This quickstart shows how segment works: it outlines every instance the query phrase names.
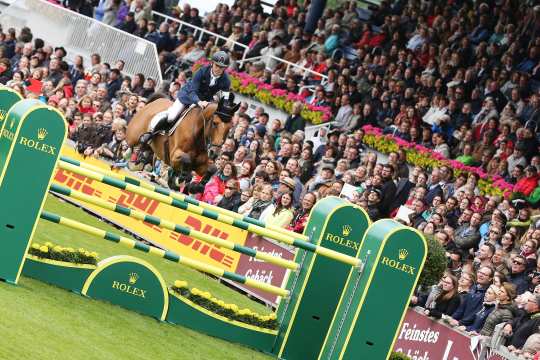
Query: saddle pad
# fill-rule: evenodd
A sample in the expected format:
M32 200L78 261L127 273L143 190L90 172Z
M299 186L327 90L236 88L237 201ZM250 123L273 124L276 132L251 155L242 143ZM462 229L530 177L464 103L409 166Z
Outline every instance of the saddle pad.
M171 129L169 129L168 134L168 136L172 136L172 135L175 131L182 121L187 115L191 110L197 106L196 104L191 104L190 106L183 111L179 118L175 123Z

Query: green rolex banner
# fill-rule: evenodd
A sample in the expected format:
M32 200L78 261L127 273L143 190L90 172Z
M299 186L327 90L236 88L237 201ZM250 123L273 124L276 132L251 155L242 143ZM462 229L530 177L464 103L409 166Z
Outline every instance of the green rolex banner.
M405 226L393 220L387 219L375 222L369 230L360 250L361 258L365 260L363 272L354 274L349 280L333 320L331 328L325 340L319 359L387 359L395 341L397 333L406 312L409 300L422 270L427 252L427 246L424 238L417 230Z
M5 154L3 165L0 169L0 198L2 202L0 209L0 238L2 242L2 250L0 254L0 278L13 283L17 283L24 261L27 250L43 206L48 189L52 180L53 170L56 166L62 144L66 136L66 123L62 115L55 109L47 106L37 100L23 100L18 102L12 107L3 123L0 141L0 152Z
M0 169L2 169L5 163L5 159L9 150L9 148L14 137L13 130L15 124L13 119L4 132L4 126L6 122L7 115L12 106L22 99L19 93L9 88L0 85Z
M296 257L295 261L302 264L302 270L296 277L290 276L287 287L293 295L287 304L279 308L278 317L282 324L273 353L284 359L316 359L322 343L329 328L335 310L348 278L356 269L350 265L312 253L299 250ZM311 238L312 243L354 257L358 257L362 241L370 223L370 219L364 210L342 199L335 197L326 197L316 204L310 215L309 224L306 228L305 234Z
M83 287L82 294L90 297L96 299L104 300L123 307L164 321L168 310L169 299L168 291L164 281L160 274L153 266L146 262L137 258L129 256L115 256L99 262L97 269L92 273L86 281Z

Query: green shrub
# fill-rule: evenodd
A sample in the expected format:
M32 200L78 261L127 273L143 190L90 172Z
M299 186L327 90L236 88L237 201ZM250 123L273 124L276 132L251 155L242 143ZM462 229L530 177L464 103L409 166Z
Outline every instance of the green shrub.
M425 289L439 282L439 281L447 267L447 259L445 254L445 250L443 247L433 236L427 235L426 240L428 247L428 253L424 267L419 279L418 285Z
M274 313L267 315L262 315L255 313L248 309L239 309L237 305L233 304L228 304L212 296L209 292L205 292L195 288L190 289L189 291L187 282L183 281L175 281L174 285L171 288L175 293L216 314L225 317L230 320L234 320L255 326L273 330L277 329L279 324Z
M68 247L63 247L47 242L43 245L34 242L29 249L28 254L41 258L46 259L64 262L89 265L96 265L98 260L98 254L94 252L90 252L82 248L76 249Z
M396 352L392 352L389 358L389 360L411 360L411 358L402 353Z

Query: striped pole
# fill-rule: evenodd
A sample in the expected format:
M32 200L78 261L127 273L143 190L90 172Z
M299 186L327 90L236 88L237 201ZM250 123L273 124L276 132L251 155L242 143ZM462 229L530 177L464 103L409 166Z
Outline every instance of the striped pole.
M259 235L268 237L276 240L305 250L314 252L323 256L354 266L359 266L360 260L333 250L327 249L293 237L279 233L270 229L262 227L215 212L171 197L163 194L154 192L136 185L122 181L112 177L62 161L60 161L58 167L108 185L137 194L180 209L205 217L222 222L227 224Z
M288 297L290 293L286 290L260 281L253 280L244 276L186 257L182 257L174 252L166 251L160 249L113 233L102 230L50 212L44 211L41 214L41 218L50 222L66 226L98 237L106 240L121 244L130 248L154 255L169 261L184 265L197 270L256 288L283 297Z
M264 252L260 252L251 248L241 245L191 229L154 216L148 215L140 211L130 209L117 203L112 203L56 184L52 184L50 190L56 193L95 205L99 207L119 213L169 230L195 238L205 242L235 251L279 266L293 270L297 270L300 266L293 261L291 261L274 256Z
M141 181L135 178L123 175L116 172L106 170L100 167L76 160L65 156L61 156L60 160L78 167L83 168L100 173L139 187L167 196L169 196L177 200L181 201L221 214L264 228L269 229L287 236L293 237L305 241L309 241L307 236L290 231L280 227L266 224L262 221L239 214L233 211L227 210L214 205L209 204L205 202L199 201L191 197L173 191Z

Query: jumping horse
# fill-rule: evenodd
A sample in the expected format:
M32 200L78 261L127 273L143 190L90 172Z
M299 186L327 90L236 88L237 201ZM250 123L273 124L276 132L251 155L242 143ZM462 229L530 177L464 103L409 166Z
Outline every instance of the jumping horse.
M214 159L222 145L232 125L231 120L233 115L238 109L241 104L234 104L234 96L231 92L227 100L221 96L218 102L212 102L203 109L197 106L188 108L181 122L170 135L164 132L155 136L151 141L150 146L157 157L172 168L172 173L169 177L169 186L177 188L179 183L183 182L193 170L202 177L209 177L209 160ZM136 146L139 142L140 136L147 131L150 122L154 115L169 108L173 103L168 99L160 97L152 100L138 112L134 116L128 125L127 134L127 141L130 146Z

